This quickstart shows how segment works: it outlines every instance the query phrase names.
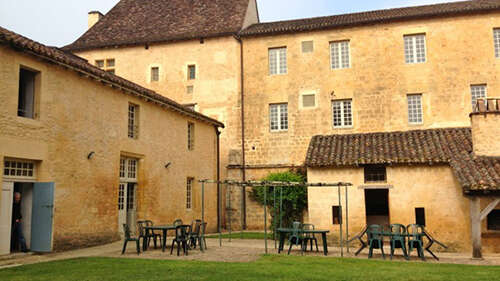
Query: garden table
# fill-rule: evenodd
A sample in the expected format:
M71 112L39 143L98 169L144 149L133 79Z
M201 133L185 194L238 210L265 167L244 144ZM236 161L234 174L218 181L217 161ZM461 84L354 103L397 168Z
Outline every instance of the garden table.
M302 233L320 234L322 235L323 247L325 257L328 253L328 249L327 245L326 234L329 233L329 230L307 230L299 229L299 230L291 228L278 228L277 231L279 235L279 244L278 253L279 253L283 250L285 237L287 233L291 233L295 231L299 231L297 232Z
M152 226L144 226L145 231L151 231L158 230L162 231L163 235L162 236L162 251L164 252L166 247L166 243L167 231L170 230L175 230L176 226L172 225L154 225ZM146 241L146 245L145 249L147 249L147 243Z

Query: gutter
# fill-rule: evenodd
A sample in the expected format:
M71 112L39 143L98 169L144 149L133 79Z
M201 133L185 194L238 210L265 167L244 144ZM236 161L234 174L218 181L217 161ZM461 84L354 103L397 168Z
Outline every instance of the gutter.
M221 133L216 125L214 127L216 134L216 155L217 153L216 163L217 167L216 168L217 191L217 228L220 233L221 227L221 196L220 175L220 135Z

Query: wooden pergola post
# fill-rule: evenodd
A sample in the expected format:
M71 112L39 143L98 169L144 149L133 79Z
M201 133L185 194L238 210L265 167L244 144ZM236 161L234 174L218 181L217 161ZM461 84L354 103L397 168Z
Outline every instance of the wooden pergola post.
M500 198L497 198L481 211L480 202L480 197L476 196L472 196L474 197L470 197L470 208L471 230L471 236L473 253L472 254L473 258L482 259L481 229L481 223L488 215L500 202Z

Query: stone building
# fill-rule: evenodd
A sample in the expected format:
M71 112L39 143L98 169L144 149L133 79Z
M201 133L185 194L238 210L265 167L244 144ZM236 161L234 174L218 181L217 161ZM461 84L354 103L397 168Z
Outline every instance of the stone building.
M258 179L269 173L303 166L311 138L316 135L344 135L471 127L470 113L476 100L495 95L500 86L497 79L500 54L500 2L496 0L467 1L266 23L259 23L257 7L255 0L152 1L146 6L141 1L123 0L105 15L90 13L89 30L66 49L105 69L116 73L149 88L161 87L178 89L176 98L186 104L196 104L195 110L224 121L228 128L223 136L222 165L227 168L223 177L241 179ZM262 208L245 198L246 193L233 193L234 199L244 201L244 208L235 210L237 219L243 211L243 224L250 228L262 228ZM109 70L106 61L111 59L116 65ZM442 170L449 173L449 165Z
M218 132L224 126L221 122L194 111L162 95L100 69L73 55L56 48L48 47L0 27L0 167L2 185L0 219L0 254L10 253L12 196L14 191L22 193L23 225L29 248L40 252L100 244L118 239L122 222L134 225L135 219L150 219L158 223L172 222L176 217L188 221L201 217L200 186L197 181L206 178L218 178ZM217 188L206 189L206 219L211 230L215 230L217 223Z

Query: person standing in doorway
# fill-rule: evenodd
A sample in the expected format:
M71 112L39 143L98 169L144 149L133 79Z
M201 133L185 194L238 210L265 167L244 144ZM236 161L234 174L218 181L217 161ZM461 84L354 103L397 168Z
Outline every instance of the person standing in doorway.
M15 191L14 196L12 219L12 237L14 249L19 249L23 252L27 252L27 248L26 243L24 236L22 232L22 226L21 222L22 218L21 209L21 193Z

